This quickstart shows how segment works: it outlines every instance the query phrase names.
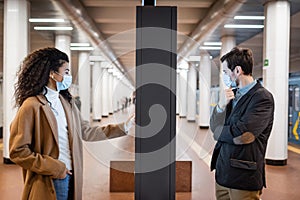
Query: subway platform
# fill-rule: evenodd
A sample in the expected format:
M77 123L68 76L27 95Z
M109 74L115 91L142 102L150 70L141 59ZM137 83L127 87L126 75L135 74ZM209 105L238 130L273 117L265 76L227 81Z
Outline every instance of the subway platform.
M110 161L127 160L134 160L134 131L132 130L127 136L110 140L95 142L86 142L84 146L84 169L83 200L134 200L134 192L110 192L110 169L109 165ZM191 192L184 192L176 193L176 200L215 200L214 192L215 188L214 173L210 171L209 164L214 144L214 142L209 129L199 129L195 122L189 122L184 118L177 117L177 160L188 160L192 161L192 185ZM267 187L263 191L262 200L300 200L300 192L298 187L300 180L300 149L296 146L289 146L288 157L288 164L285 166L266 166ZM15 200L20 199L23 186L21 169L19 166L0 163L0 199ZM129 109L111 115L107 118L103 118L100 122L91 122L95 125L104 125L110 123L124 122L133 111L132 105ZM2 161L2 144L1 142L0 158Z

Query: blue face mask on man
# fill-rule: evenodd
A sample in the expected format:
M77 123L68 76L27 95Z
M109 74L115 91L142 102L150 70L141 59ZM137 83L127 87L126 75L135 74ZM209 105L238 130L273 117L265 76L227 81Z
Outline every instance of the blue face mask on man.
M229 88L236 88L237 87L236 80L232 81L230 77L230 76L225 73L223 75L223 81L226 87Z
M60 82L56 81L57 91L65 90L69 88L71 86L72 82L72 76L70 75L64 74L66 75L62 75L57 72L55 73L63 77L63 80Z

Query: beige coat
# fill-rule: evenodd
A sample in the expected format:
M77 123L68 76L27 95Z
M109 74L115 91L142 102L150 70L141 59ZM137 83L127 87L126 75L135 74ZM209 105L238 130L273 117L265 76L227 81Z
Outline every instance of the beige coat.
M24 101L11 125L10 148L10 156L11 160L23 168L24 186L22 197L23 200L32 199L40 200L43 199L55 200L56 196L52 178L56 178L62 175L66 167L64 163L58 160L59 153L57 124L56 119L46 99L42 94L35 97L30 97ZM60 95L61 101L65 112L68 126L69 139L72 155L74 183L74 199L78 200L82 199L82 189L83 179L82 175L83 165L82 140L91 141L97 141L126 135L124 131L124 124L110 125L103 127L90 127L88 122L82 119L79 111L75 105L73 100L71 104Z

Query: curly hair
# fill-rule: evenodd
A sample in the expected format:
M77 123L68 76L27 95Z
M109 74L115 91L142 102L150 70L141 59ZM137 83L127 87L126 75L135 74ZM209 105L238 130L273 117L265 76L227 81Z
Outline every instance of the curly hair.
M58 68L62 66L65 63L69 61L68 55L63 52L55 48L49 47L37 50L31 53L25 58L21 64L20 70L17 72L18 80L15 86L15 93L16 107L20 107L23 103L28 97L35 96L41 94L44 90L47 91L45 86L48 84L50 71L58 71ZM72 97L68 90L61 90L60 93L62 96L70 102Z

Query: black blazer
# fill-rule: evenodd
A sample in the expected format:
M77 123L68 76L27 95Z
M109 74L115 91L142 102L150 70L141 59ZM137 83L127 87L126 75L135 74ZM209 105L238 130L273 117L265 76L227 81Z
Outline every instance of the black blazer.
M217 142L213 154L211 162L211 170L216 169L215 177L218 184L229 188L244 190L260 190L264 187L266 187L265 176L265 165L264 161L267 143L273 125L274 111L274 100L272 94L263 87L258 81L255 86L251 89L241 98L232 110L232 100L227 106L224 112L218 113L215 107L210 120L210 127Z

